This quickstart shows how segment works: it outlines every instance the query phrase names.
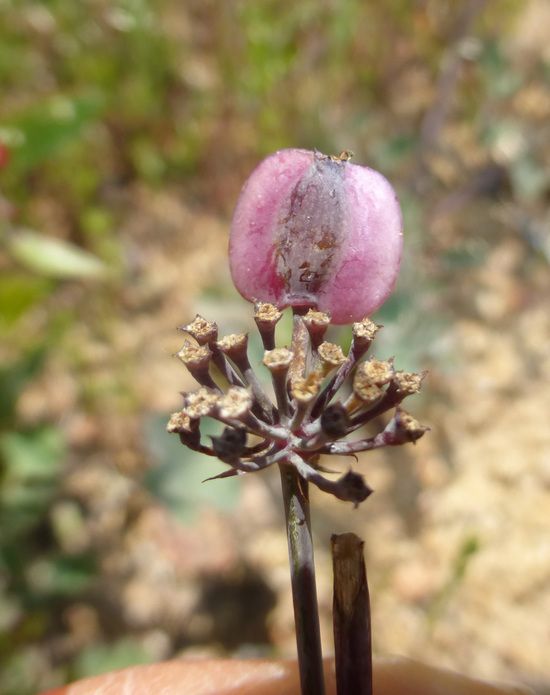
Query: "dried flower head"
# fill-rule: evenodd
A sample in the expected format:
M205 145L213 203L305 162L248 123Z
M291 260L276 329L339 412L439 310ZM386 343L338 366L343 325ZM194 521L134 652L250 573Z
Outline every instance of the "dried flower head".
M214 372L210 373L212 387L205 387L206 375L200 371L196 377L202 388L185 394L182 412L173 414L168 425L168 431L178 433L186 446L218 458L231 468L215 477L223 477L261 470L275 463L294 466L301 476L321 489L357 506L371 491L361 475L350 470L336 480L327 479L320 465L321 455L353 455L362 451L414 442L427 430L399 406L406 397L419 391L424 374L411 374L395 370L392 361L369 360L362 361L379 327L366 320L354 324L352 344L346 356L339 346L326 342L318 344L306 317L296 315L292 350L285 347L266 350L262 365L270 372L275 398L274 404L251 366L247 355L248 341L246 334L232 335L218 339L217 331L200 332L200 336L208 334L207 342L193 351L188 341L178 355L189 369L189 358L218 354L218 368L229 384L224 390L214 382ZM354 432L386 411L394 411L388 424L377 436L353 439ZM226 427L208 446L200 438L200 420L204 417L216 418ZM193 323L181 328L192 336L197 325L213 326L198 316ZM313 322L325 330L329 322L328 315L317 313ZM262 315L278 317L278 307L263 304ZM259 321L258 328L269 332L270 342L274 337L272 323ZM347 382L349 395L340 396L341 388ZM213 360L204 361L209 366Z

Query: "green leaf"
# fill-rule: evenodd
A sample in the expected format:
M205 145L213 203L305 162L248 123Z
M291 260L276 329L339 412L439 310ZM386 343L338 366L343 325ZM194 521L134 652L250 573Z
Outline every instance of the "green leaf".
M97 569L95 561L91 556L82 553L82 555L58 557L53 560L39 560L36 564L36 577L33 588L38 592L52 596L56 595L64 597L78 595L88 588L97 576Z
M44 236L33 231L21 230L7 240L8 247L15 258L27 268L46 276L66 279L75 278L83 279L88 278L97 279L106 276L107 267L102 261L89 252L66 241Z
M0 277L0 326L8 327L15 323L28 309L48 296L52 288L52 280L23 273L6 273Z
M64 458L65 446L61 432L53 427L44 427L27 432L5 432L0 437L0 459L4 468L0 489L0 530L13 537L38 523L57 493L59 477Z
M28 432L6 432L0 438L0 452L6 463L8 478L23 479L27 481L31 478L50 479L55 476L60 468L65 449L63 438L59 430L52 427L46 427Z
M47 354L47 346L41 345L28 350L16 361L10 363L0 368L0 426L9 425L15 415L16 402L21 392L32 379L37 378L43 367Z
M20 114L10 122L5 123L3 128L7 141L14 149L12 165L20 174L30 170L42 162L53 158L69 144L81 137L84 127L97 118L102 108L102 101L94 95L71 97L61 95L33 104L28 110Z

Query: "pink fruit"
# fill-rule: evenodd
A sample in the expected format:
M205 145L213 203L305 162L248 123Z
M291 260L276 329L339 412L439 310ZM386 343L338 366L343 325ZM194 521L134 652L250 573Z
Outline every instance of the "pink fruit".
M399 270L403 244L401 211L394 189L381 174L369 168L349 163L347 154L334 157L304 150L288 149L273 153L258 164L245 184L236 205L231 226L229 248L231 272L235 285L244 298L274 303L280 307L312 307L329 313L334 324L345 324L360 320L375 311L386 299L394 286Z

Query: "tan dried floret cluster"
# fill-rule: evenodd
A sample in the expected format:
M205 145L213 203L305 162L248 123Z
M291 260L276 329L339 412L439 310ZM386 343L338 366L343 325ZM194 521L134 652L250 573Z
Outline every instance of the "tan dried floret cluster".
M380 327L367 318L354 324L351 346L346 356L340 346L323 340L331 320L327 314L311 310L304 315L295 314L292 347L275 347L275 327L282 315L275 305L257 302L255 319L265 350L262 364L269 370L275 399L270 398L248 359L248 335L243 333L218 338L217 325L197 316L193 323L179 327L197 342L187 341L177 354L201 387L184 395L183 410L172 415L167 427L169 432L178 433L182 442L190 448L218 458L230 467L217 478L261 470L275 463L294 466L305 479L341 499L358 504L372 492L361 476L351 470L337 480L331 480L322 475L319 460L322 454L354 455L362 451L416 441L428 429L400 407L404 398L419 391L425 374L411 374L394 369L393 360L364 359ZM388 425L376 436L355 440L349 436L387 411L394 411ZM226 426L223 432L208 444L201 439L200 426L203 417L215 418ZM346 395L340 396L344 384L351 384Z

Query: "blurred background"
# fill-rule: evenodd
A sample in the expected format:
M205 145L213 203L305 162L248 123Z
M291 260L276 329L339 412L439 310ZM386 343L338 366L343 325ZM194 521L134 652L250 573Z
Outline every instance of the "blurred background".
M186 655L288 656L296 653L278 473L204 483L224 467L189 453L164 429L170 412L181 408L180 391L194 387L183 365L172 357L185 339L176 329L198 313L218 322L221 334L251 329L251 306L239 298L230 281L226 251L231 212L244 181L261 156L284 147L316 148L329 155L352 149L355 162L380 169L397 189L406 222L403 271L392 297L373 318L384 325L371 352L409 370L430 369L421 394L406 405L432 431L414 446L364 454L356 465L376 492L359 510L315 492L312 503L325 652L332 652L330 534L353 530L365 539L376 652L404 654L482 677L550 683L550 266L550 4L545 0L337 0L85 0L0 0L0 637L0 691L5 695L23 695L117 667ZM279 344L288 343L288 324L280 326Z

